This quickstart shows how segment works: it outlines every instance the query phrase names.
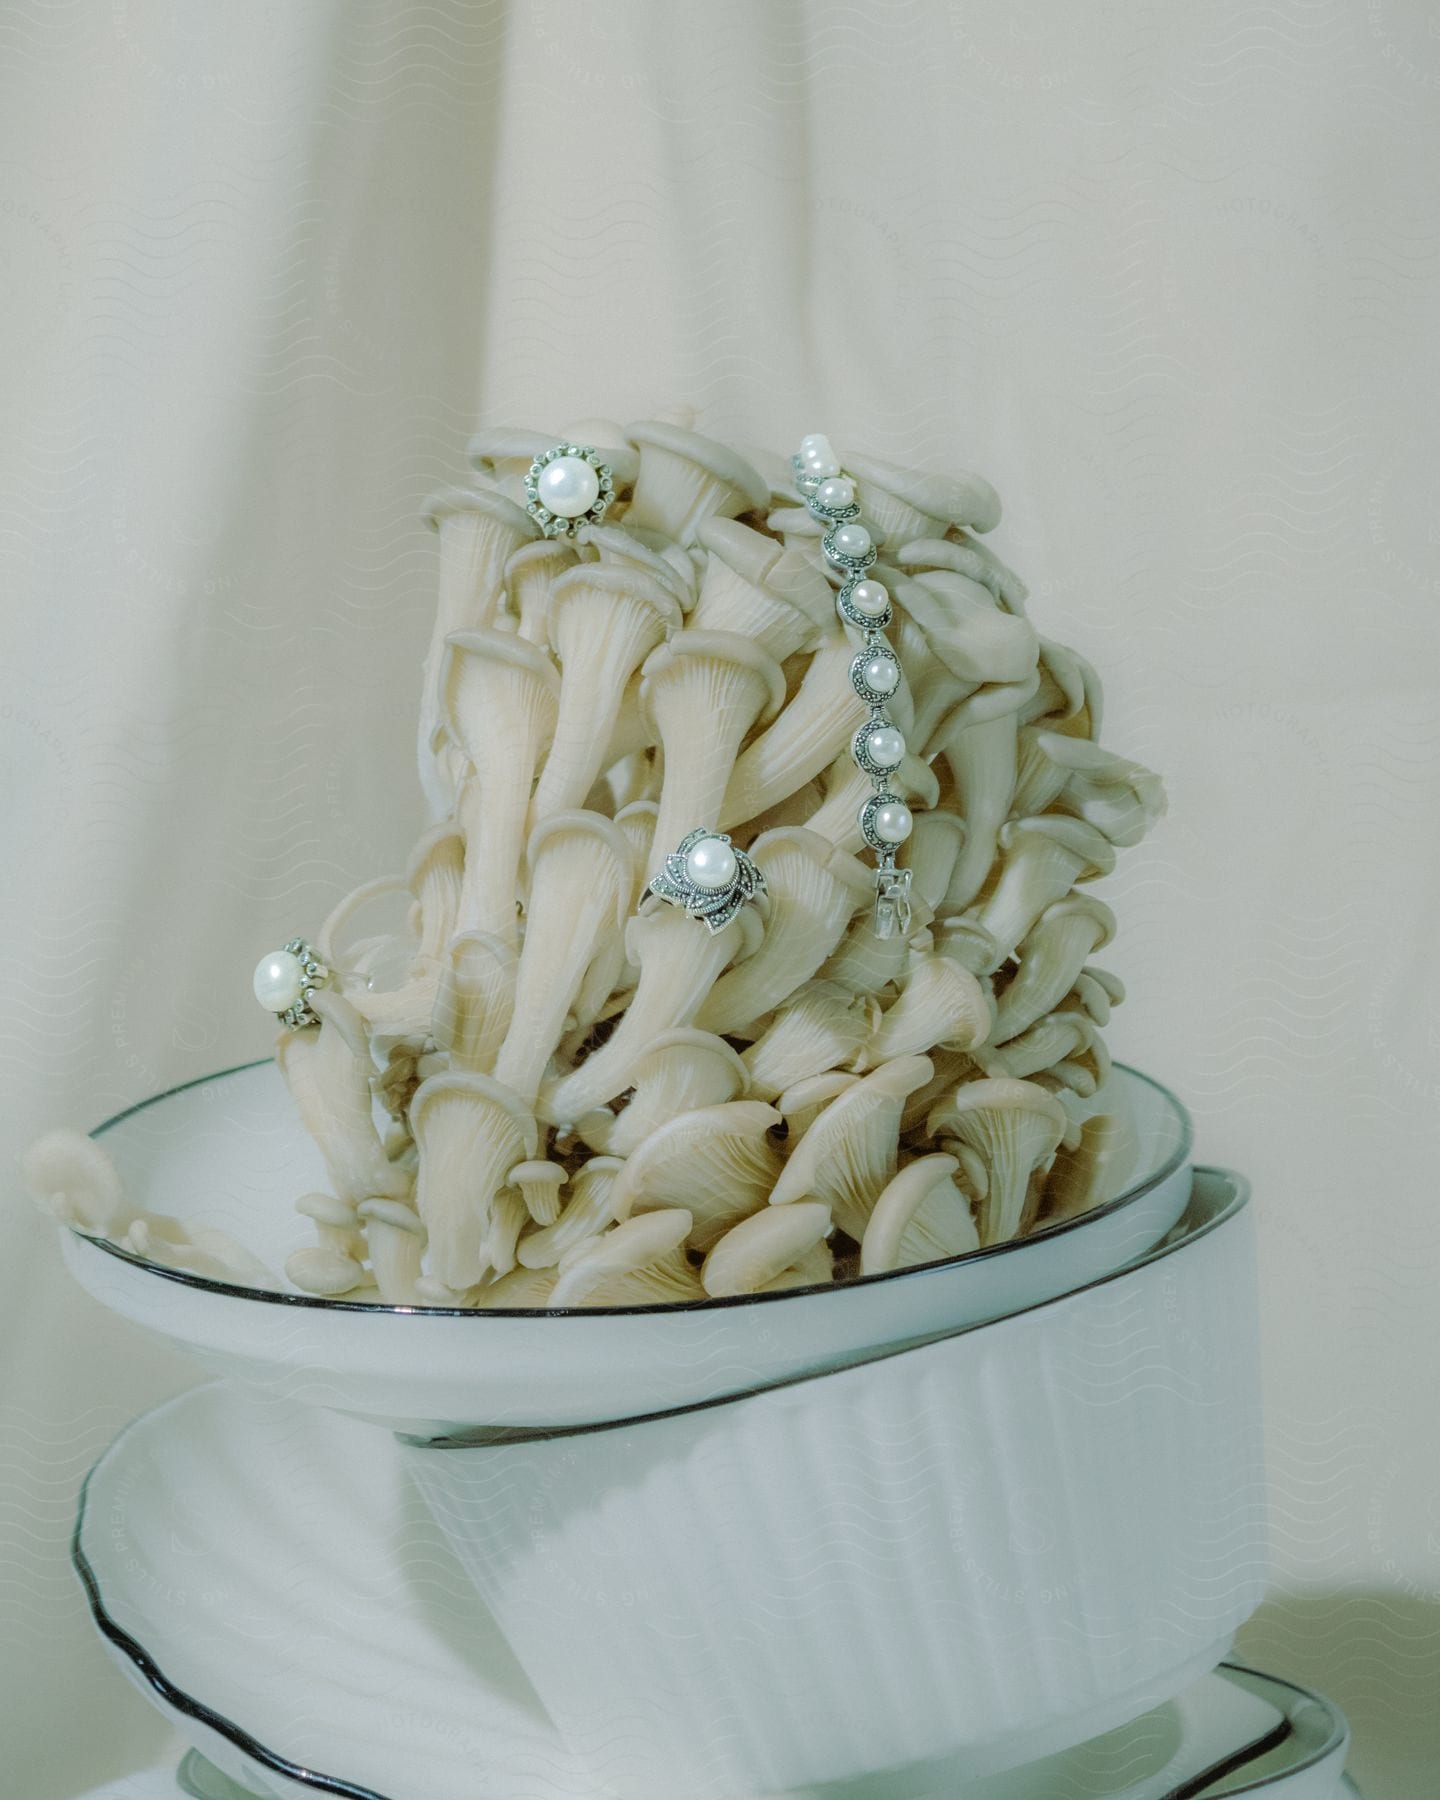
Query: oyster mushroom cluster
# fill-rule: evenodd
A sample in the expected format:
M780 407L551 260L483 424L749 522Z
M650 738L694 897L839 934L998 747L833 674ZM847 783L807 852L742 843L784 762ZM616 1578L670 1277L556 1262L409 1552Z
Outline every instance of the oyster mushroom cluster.
M1104 1027L1122 984L1089 960L1111 941L1116 920L1090 886L1164 809L1158 777L1100 746L1101 684L1085 659L1035 631L1020 581L982 542L1001 511L989 484L846 454L894 613L888 637L904 676L887 709L905 750L886 780L915 818L898 860L911 872L908 928L879 937L859 815L873 785L853 746L871 712L850 679L862 634L835 605L845 573L829 564L786 457L734 451L682 422L577 422L562 436L496 429L472 441L475 485L439 494L428 509L439 547L439 604L422 676L420 778L433 818L401 875L366 882L298 950L315 983L266 1003L287 1016L276 1059L328 1173L327 1191L299 1199L316 1241L287 1262L289 1280L312 1293L395 1304L539 1308L666 1303L809 1286L948 1258L1077 1213L1123 1190L1138 1148L1123 1108L1107 1106ZM764 905L741 905L720 929L680 906L638 903L674 848L698 828L727 835L763 878ZM570 516L543 503L568 484L577 490Z

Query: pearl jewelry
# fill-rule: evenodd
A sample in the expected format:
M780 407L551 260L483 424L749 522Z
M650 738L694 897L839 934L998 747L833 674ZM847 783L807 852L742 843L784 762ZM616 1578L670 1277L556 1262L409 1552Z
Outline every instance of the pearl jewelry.
M871 730L865 741L867 755L876 767L886 770L894 769L903 759L906 749L905 739L900 731L892 725L882 724Z
M868 617L878 617L883 615L889 605L889 595L884 586L874 579L867 578L854 583L849 587L847 596L850 606L856 611Z
M822 433L809 433L801 439L800 450L802 457L808 457L814 454L832 455L833 451L828 436Z
M892 800L883 803L874 809L871 823L875 836L888 845L898 845L909 839L913 826L913 818L909 807L899 800Z
M888 695L893 694L899 685L901 671L897 662L886 652L881 651L866 659L861 670L861 675L866 687L877 693Z
M855 491L853 482L838 476L821 480L813 497L820 506L829 510L836 511L846 508L854 504Z
M690 849L685 858L685 872L689 880L698 888L706 892L719 892L733 885L738 872L737 856L730 844L717 835L703 838Z
M546 464L539 474L537 484L538 496L542 504L553 513L564 518L575 518L590 510L599 496L600 484L597 471L581 457L562 456Z
M268 1012L282 1014L300 1000L305 983L304 971L298 956L286 949L270 953L261 959L256 968L253 979L253 990L257 1001Z
M869 532L863 525L853 522L835 527L832 539L835 552L848 559L860 559L868 555L874 544Z
M828 437L821 433L809 434L802 440L800 458L807 475L812 479L822 479L839 476L840 467Z

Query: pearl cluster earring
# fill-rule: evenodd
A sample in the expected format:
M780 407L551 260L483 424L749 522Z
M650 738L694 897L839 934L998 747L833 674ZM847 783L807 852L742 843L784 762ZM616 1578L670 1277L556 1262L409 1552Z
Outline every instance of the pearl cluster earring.
M856 733L851 745L854 761L871 778L875 790L859 812L860 833L878 860L874 928L878 937L889 938L909 930L911 870L896 867L896 852L913 830L912 814L901 796L890 789L889 778L906 755L906 741L886 710L902 679L900 664L884 635L894 618L887 588L868 574L879 553L870 532L861 521L854 481L845 475L826 435L807 434L792 461L796 489L812 516L827 528L821 542L826 559L844 579L835 599L840 619L862 634L862 645L851 663L850 678L855 692L870 709L870 717Z
M282 949L268 953L257 965L253 979L253 990L256 1000L265 1010L274 1014L287 1026L299 1028L319 1023L319 1017L310 1005L317 988L329 983L330 972L303 938L295 938Z

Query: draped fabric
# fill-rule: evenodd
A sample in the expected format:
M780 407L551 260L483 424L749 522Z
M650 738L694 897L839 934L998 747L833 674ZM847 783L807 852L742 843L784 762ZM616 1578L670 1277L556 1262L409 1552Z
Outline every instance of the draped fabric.
M1440 712L1440 533L1435 468L1440 38L1421 0L1222 0L1216 5L734 4L312 0L301 6L15 0L0 13L0 507L4 1133L11 1158L38 1127L94 1121L182 1078L266 1052L270 1029L247 992L256 955L319 921L342 890L398 866L422 819L411 735L436 566L420 503L462 474L470 431L693 409L702 430L784 451L809 428L895 461L981 470L1006 502L996 547L1030 581L1038 629L1079 647L1106 677L1106 743L1167 775L1171 814L1103 889L1122 925L1106 961L1130 988L1110 1042L1190 1102L1201 1155L1253 1178L1260 1220L1276 1593L1240 1641L1254 1659L1332 1692L1357 1723L1356 1773L1379 1793L1413 1792L1440 1749L1440 1447L1434 1430L1440 978L1436 928ZM64 1554L78 1480L117 1427L196 1371L88 1304L60 1269L54 1233L10 1183L0 1275L0 1686L6 1791L59 1800L157 1750L164 1730L103 1660Z

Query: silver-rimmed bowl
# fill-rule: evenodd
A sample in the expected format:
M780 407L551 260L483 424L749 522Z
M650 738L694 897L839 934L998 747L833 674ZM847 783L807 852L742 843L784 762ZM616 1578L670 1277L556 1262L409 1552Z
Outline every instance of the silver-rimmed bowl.
M1189 1198L1192 1131L1184 1106L1156 1081L1118 1064L1105 1087L1104 1105L1127 1108L1140 1147L1139 1174L1122 1194L1086 1213L1018 1240L939 1262L821 1287L665 1306L583 1308L568 1312L399 1307L229 1284L149 1262L105 1240L69 1230L62 1234L67 1265L89 1293L116 1313L189 1348L209 1368L414 1434L441 1434L468 1427L575 1425L646 1415L844 1365L876 1350L985 1322L1056 1297L1136 1260L1173 1228ZM192 1226L226 1230L278 1272L292 1251L312 1241L312 1224L293 1209L296 1196L327 1185L320 1155L301 1126L275 1064L265 1060L195 1080L132 1107L96 1130L135 1202Z

